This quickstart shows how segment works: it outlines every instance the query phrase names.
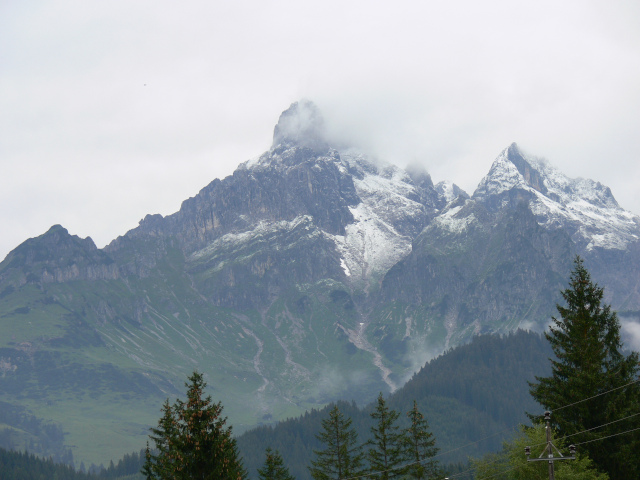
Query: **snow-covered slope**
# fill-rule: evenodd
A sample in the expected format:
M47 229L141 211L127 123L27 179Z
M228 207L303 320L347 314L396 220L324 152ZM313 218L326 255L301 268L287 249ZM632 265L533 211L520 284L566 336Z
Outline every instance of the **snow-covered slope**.
M619 206L608 187L589 179L571 179L544 160L523 154L514 143L502 152L494 162L487 176L483 178L473 195L474 199L482 202L494 208L501 208L510 202L527 200L539 224L550 229L565 228L581 250L591 250L596 247L623 250L631 243L636 242L640 239L640 217L626 211Z
M341 153L341 168L350 172L353 176L354 187L361 202L349 208L355 220L346 226L345 235L337 235L333 237L344 261L344 270L355 281L365 281L382 274L411 252L411 240L423 229L429 219L437 212L436 206L420 203L420 192L408 174L394 165L377 166L364 155L354 150Z

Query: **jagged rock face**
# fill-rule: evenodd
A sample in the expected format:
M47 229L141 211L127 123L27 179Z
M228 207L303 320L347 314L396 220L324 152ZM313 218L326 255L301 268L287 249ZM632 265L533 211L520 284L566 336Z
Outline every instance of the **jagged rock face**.
M466 198L470 196L459 187L451 182L442 181L435 185L435 189L439 196L441 203L440 208L442 208L459 197Z
M357 287L367 289L394 264L406 256L411 251L411 242L434 217L444 203L441 196L435 190L428 174L424 173L416 179L410 174L394 166L376 165L359 152L345 151L341 155L342 166L352 177L356 190L361 202L350 208L355 220L347 226L345 235L333 237L341 256L341 263L352 284Z
M70 260L42 263L38 277L42 282L78 279L116 278L121 275L148 279L171 254L175 262L171 268L182 271L200 294L215 305L241 309L264 308L295 286L329 280L348 285L351 290L367 293L383 278L379 300L434 305L441 318L460 318L459 324L474 323L476 332L509 316L525 321L547 317L535 307L521 314L518 305L538 304L558 297L549 293L568 272L569 259L576 253L583 255L609 286L608 297L631 310L640 304L637 288L630 289L639 260L639 219L619 207L608 188L590 180L571 180L543 161L523 154L514 143L500 154L471 197L450 182L434 185L429 174L418 168L403 169L377 163L356 150L332 148L326 136L322 116L311 102L298 102L282 113L274 131L273 145L268 152L241 165L232 176L211 182L171 216L149 215L137 227L99 252L90 240L64 240L74 248L59 246L59 232L54 228L40 242L63 250ZM518 292L513 300L501 299L505 290ZM473 311L474 318L463 319L465 311ZM27 266L34 253L24 253ZM522 278L517 272L530 272Z
M327 157L315 155L313 151L303 147L293 147L280 153L272 151L262 157L263 162L253 168L241 167L223 181L212 182L195 197L184 202L180 212L167 218L167 230L182 240L189 251L194 246L201 247L209 241L232 231L245 231L262 221L291 221L300 216L309 215L320 228L332 234L341 234L352 219L348 206L359 203L351 178L339 171L335 162L335 155Z
M334 243L322 233L309 216L302 216L291 221L263 222L252 230L238 234L230 233L219 238L204 248L194 253L187 259L186 271L197 283L201 292L216 305L243 310L262 307L271 303L294 285L311 284L323 279L340 279L344 277Z

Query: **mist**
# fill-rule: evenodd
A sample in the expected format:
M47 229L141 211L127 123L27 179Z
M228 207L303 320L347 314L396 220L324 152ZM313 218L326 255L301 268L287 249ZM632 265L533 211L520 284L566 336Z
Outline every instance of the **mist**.
M640 352L640 317L638 316L633 317L629 316L622 316L621 314L620 319L622 340L625 347L626 348L636 352Z

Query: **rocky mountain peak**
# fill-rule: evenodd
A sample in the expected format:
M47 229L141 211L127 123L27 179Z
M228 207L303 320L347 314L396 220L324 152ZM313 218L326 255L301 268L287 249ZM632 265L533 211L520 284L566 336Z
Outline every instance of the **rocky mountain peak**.
M590 179L570 178L545 160L523 154L516 144L512 144L500 153L492 165L489 172L482 180L473 195L473 199L479 202L491 211L496 212L506 208L514 209L521 203L527 204L536 217L539 224L553 229L562 228L569 232L573 240L580 249L590 250L594 248L615 249L621 250L638 240L638 220L636 216L620 208L608 187Z
M10 254L24 255L28 264L41 261L52 261L68 256L90 256L96 253L98 250L93 240L89 237L83 239L75 235L71 235L66 228L60 225L56 224L41 236L27 240L13 251Z
M546 196L548 191L545 181L545 175L541 172L544 162L528 157L522 152L516 143L512 143L500 153L492 165L489 172L481 181L473 195L474 198L484 198L501 194L514 189L527 190L534 190Z
M71 235L62 225L54 225L41 236L29 239L10 252L6 259L0 265L4 271L0 276L0 285L5 281L15 284L46 282L59 282L78 279L91 280L95 279L116 278L118 274L118 270L112 259L104 252L98 249L90 237L81 238L76 235Z
M586 202L597 208L620 208L608 187L600 183L589 179L577 178L570 178L544 159L531 156L524 154L515 142L500 153L492 165L488 174L483 178L473 195L474 198L483 199L502 195L515 190L522 192L527 192L534 197L540 199L544 197L549 201L563 205L573 202L580 201Z
M424 188L433 188L434 186L431 176L423 166L419 164L409 164L405 170L415 185Z
M543 194L547 195L547 189L544 183L544 180L541 174L532 164L534 163L523 154L516 143L514 141L506 150L506 157L517 169L522 176L526 184L532 188Z
M435 190L445 203L446 204L460 197L467 199L470 197L464 190L454 183L447 181L442 181L437 183L434 187Z
M325 135L324 120L317 106L312 102L308 100L302 100L294 103L281 114L278 122L274 129L273 148L279 145L298 146L310 148L313 150L325 150L327 146Z

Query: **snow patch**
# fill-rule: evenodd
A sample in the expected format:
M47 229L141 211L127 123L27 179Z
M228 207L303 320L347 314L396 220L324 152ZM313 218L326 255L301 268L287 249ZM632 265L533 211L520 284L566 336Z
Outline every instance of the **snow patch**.
M341 268L342 268L346 276L351 276L351 274L350 270L345 261L344 258L341 258L340 261Z
M411 251L411 239L399 234L388 224L382 220L370 206L362 202L357 206L350 209L356 221L346 226L346 232L344 236L336 235L332 237L341 256L346 268L355 279L365 281L374 273L383 273Z
M460 234L466 231L472 223L476 222L476 217L472 214L465 216L460 216L456 217L455 214L459 212L462 207L455 207L455 208L438 217L434 221L434 225L436 225L442 229L455 234ZM456 211L452 214L449 213L454 210Z
M393 165L377 166L357 151L349 150L340 154L343 169L357 173L352 177L357 195L362 201L350 209L355 221L346 226L345 235L334 235L333 239L344 263L343 269L348 270L352 279L366 281L377 274L384 273L396 263L411 252L411 236L402 231L417 220L415 219L425 215L424 206L414 199L418 198L416 189L407 173Z
M307 215L301 215L290 221L261 221L254 225L252 230L241 232L230 232L218 238L202 249L191 254L190 259L195 261L209 257L215 254L222 249L231 247L236 248L241 245L251 241L257 237L269 235L281 231L290 231L302 225L306 231L310 231L310 235L318 234L316 230L313 226L311 217Z

